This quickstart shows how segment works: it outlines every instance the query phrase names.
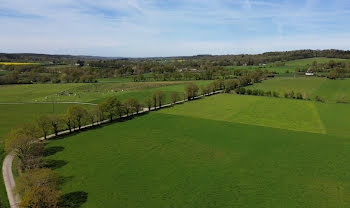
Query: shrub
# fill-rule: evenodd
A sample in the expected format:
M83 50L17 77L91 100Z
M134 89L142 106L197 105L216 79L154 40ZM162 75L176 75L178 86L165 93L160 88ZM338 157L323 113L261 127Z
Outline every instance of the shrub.
M256 95L254 96L258 95L258 91L259 90L256 89L252 90L252 95Z
M246 94L251 95L252 94L252 90L251 89L247 89Z
M303 99L303 97L302 93L298 92L296 95L296 99Z
M272 92L273 97L279 97L279 93L275 91Z
M271 91L267 91L266 90L265 95L270 97L271 95L272 97L272 92Z
M321 102L324 103L325 102L323 98L319 96L316 96L315 99L317 102Z
M338 96L336 100L337 103L348 103L348 101L345 96Z
M236 91L237 94L242 94L243 96L246 92L246 89L244 88L238 88Z
M258 89L257 91L257 95L262 96L266 95L264 94L266 93L262 90Z

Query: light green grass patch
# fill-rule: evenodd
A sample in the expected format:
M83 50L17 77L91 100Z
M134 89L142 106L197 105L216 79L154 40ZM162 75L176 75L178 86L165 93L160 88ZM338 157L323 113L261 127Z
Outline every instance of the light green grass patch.
M214 96L197 101L161 111L163 113L195 117L207 119L218 120L264 126L300 131L319 133L326 133L326 130L320 118L314 103L305 101L252 96L244 96L224 94L222 95Z
M300 92L308 97L308 98L313 99L317 96L323 97L327 102L336 103L338 99L344 97L345 101L350 102L350 79L338 80L332 80L324 78L320 78L312 77L309 78L305 77L299 78L276 78L267 80L261 83L255 84L247 88L254 89L261 89L265 91L275 91L279 92L282 97L285 92L289 92L293 90L296 93Z

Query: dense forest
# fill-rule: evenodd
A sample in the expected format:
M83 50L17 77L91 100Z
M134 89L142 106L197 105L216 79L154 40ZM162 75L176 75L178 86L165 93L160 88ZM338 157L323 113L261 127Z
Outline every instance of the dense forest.
M264 66L271 63L276 63L283 66L286 61L308 58L321 57L350 59L350 51L334 50L296 50L298 51L274 52L269 52L261 54L251 55L247 54L235 55L202 55L183 57L141 58L113 58L82 56L57 55L35 54L8 54L0 53L0 62L29 63L24 65L8 64L0 64L0 84L54 83L89 82L95 82L100 78L132 77L135 82L140 81L197 80L211 80L219 78L224 79L247 75L248 71L239 69L240 66ZM332 62L327 64L320 64L314 63L308 68L299 68L295 71L302 72L309 70L328 73L326 76L333 79L343 77L350 72L350 65L343 63ZM233 70L228 69L229 66L238 67ZM269 71L271 77L276 73ZM261 70L268 71L263 67L261 67ZM31 63L40 63L38 64L29 64Z

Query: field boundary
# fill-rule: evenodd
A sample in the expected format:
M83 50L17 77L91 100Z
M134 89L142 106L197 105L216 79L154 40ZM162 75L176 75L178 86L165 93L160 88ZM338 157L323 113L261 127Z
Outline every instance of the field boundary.
M3 178L8 198L11 208L19 208L19 204L21 203L20 195L14 192L16 184L13 176L12 167L14 156L14 152L10 152L12 153L7 154L4 160L2 168ZM134 113L130 115L124 115L119 118L127 118L131 117L135 115L140 115L145 114L152 111L158 110L162 108L166 108L171 107L175 105L184 103L190 101L187 99L183 99L185 100L178 101L174 103L165 104L157 108L153 107L149 109L144 107L143 110L138 113ZM96 123L86 125L81 127L80 130L76 128L71 132L74 133L78 132L84 129L88 129L93 128L97 125L105 124L110 122L110 118L100 122L94 122ZM60 136L67 136L72 133L68 130L63 130L56 135L54 134L48 135L46 140L54 138ZM205 95L201 95L194 97L193 101L194 100L224 92L223 90L219 90ZM40 140L45 140L44 136L37 139ZM81 104L76 102L72 102L69 104ZM96 103L92 105L97 105Z

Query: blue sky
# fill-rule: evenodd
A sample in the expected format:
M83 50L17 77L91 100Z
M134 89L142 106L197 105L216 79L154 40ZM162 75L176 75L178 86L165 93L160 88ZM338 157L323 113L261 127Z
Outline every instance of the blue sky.
M0 52L26 52L60 54L138 57L188 55L205 54L233 54L302 49L350 49L350 0L286 0L282 1L270 0L135 0L0 0Z

